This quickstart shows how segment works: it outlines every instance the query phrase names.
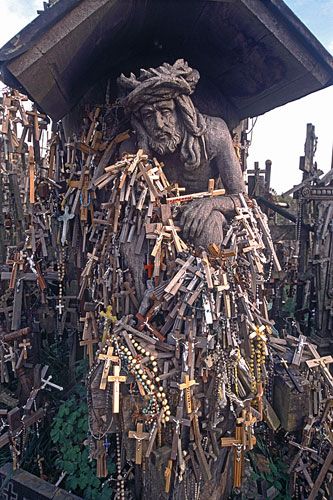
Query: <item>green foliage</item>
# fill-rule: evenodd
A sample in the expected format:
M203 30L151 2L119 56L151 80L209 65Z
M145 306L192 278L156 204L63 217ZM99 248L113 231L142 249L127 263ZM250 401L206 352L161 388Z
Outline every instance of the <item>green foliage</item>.
M277 496L273 498L277 500L292 500L292 499L289 493L289 482L288 465L278 454L274 454L274 449L267 447L264 440L259 437L257 440L257 444L255 450L259 452L266 457L268 466L266 471L256 469L255 460L250 460L255 472L252 473L251 479L255 481L260 481L265 480L267 484L267 491L270 487L274 486L278 492Z
M57 450L57 457L55 461L55 465L61 474L62 470L67 473L66 478L66 489L71 491L87 500L101 499L102 500L111 498L112 491L109 486L102 487L102 481L96 477L96 461L89 461L89 452L87 447L84 443L87 436L88 426L88 412L87 405L82 397L83 387L79 385L72 396L60 406L58 412L54 418L52 423L51 434L51 439ZM108 472L112 472L112 464L108 464Z

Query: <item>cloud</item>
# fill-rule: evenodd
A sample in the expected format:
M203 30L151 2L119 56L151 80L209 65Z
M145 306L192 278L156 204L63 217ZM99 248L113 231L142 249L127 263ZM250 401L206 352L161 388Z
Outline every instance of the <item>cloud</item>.
M5 44L28 24L37 16L37 9L43 9L43 4L42 0L1 0L1 12L0 47Z

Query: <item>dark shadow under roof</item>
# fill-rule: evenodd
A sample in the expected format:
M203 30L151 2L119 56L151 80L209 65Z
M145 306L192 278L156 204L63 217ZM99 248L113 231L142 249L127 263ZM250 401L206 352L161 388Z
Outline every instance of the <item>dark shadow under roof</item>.
M233 109L239 119L261 114L286 103L333 84L333 59L320 43L281 0L154 0L59 0L40 15L0 50L1 71L4 82L26 92L51 118L58 120L68 113L84 94L97 82L107 77L116 77L122 72L136 71L141 67L147 67L183 58L200 71L204 81L218 91Z

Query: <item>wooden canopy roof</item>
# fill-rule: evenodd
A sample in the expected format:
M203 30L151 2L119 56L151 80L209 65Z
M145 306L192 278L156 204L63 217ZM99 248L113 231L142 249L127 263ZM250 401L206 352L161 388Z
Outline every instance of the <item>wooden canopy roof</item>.
M0 50L1 75L4 82L25 92L53 119L57 120L65 116L93 85L107 77L115 78L122 72L136 71L141 67L150 67L166 61L172 63L178 58L183 58L200 71L202 78L202 88L216 90L216 115L227 102L239 120L246 117L255 116L333 84L333 58L285 4L280 0L162 0L58 0L43 12Z

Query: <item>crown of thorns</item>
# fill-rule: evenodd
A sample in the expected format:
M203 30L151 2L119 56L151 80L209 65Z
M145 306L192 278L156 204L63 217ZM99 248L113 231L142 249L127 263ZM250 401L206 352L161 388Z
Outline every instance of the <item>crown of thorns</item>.
M124 95L123 100L124 108L130 111L136 111L140 106L161 100L173 99L180 95L189 95L193 93L200 77L199 72L189 67L187 63L183 59L179 59L172 65L165 63L156 68L151 68L147 70L141 69L138 78L132 72L129 78L122 74L118 79L118 84Z

